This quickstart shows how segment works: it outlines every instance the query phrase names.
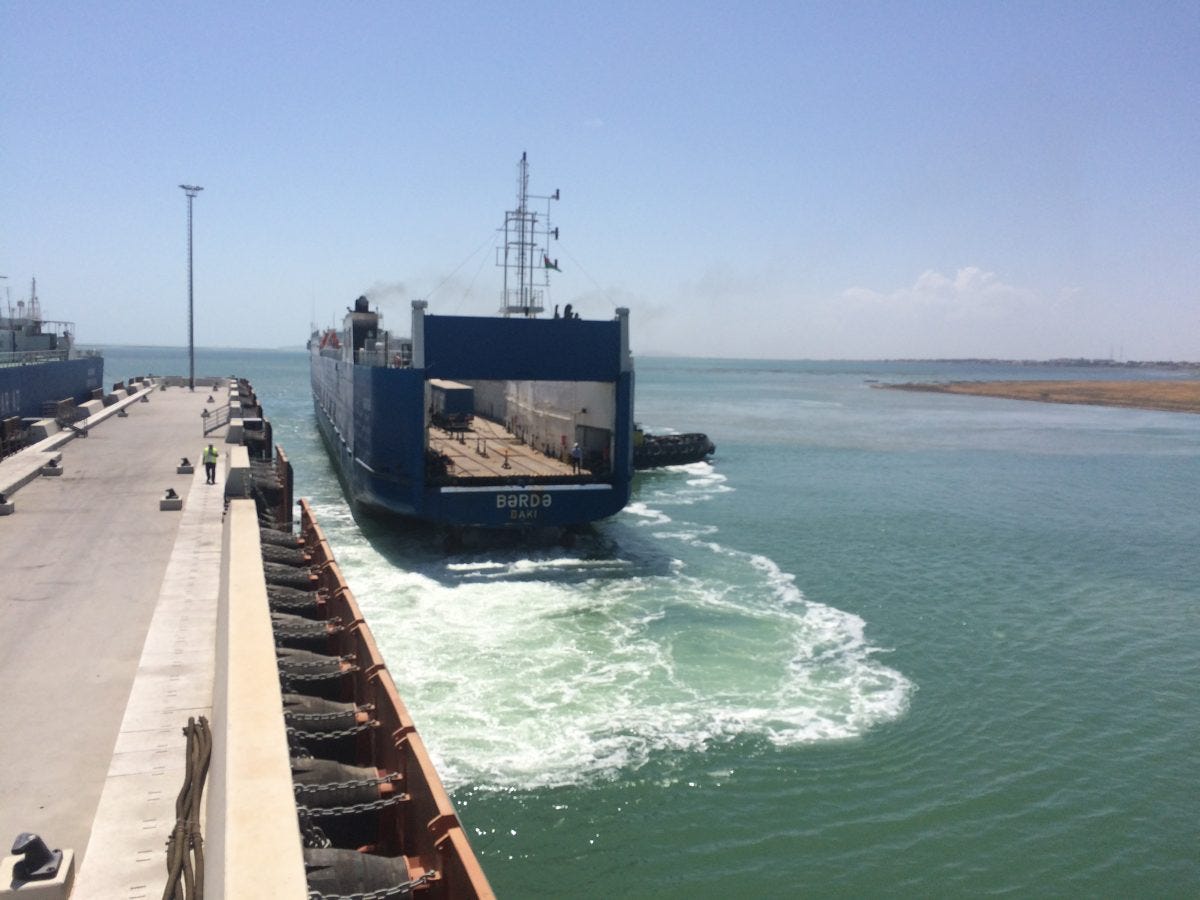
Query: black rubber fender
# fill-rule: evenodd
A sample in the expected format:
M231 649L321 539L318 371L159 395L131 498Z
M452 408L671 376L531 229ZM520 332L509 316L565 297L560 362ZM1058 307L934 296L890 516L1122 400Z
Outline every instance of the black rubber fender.
M407 884L411 878L403 857L385 857L340 848L304 849L306 875L310 889L326 895L341 896L385 890ZM410 887L407 892L398 892L388 895L396 897L412 897L412 891Z

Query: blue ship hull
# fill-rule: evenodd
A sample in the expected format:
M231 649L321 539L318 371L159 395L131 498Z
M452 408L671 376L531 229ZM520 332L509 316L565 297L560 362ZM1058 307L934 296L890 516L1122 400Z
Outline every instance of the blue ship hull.
M420 331L419 350L410 366L364 365L321 352L315 340L310 347L312 388L317 422L342 481L356 506L439 525L504 529L534 529L578 526L615 514L627 504L632 487L633 378L623 321L544 320L415 315L414 332ZM604 456L611 462L595 474L573 477L455 478L430 467L428 383L432 379L501 383L588 383L611 404L612 418L606 422Z
M70 398L80 401L89 399L92 391L103 386L103 358L98 355L73 359L41 362L22 365L0 366L0 419L16 416L24 418L41 418L43 404Z

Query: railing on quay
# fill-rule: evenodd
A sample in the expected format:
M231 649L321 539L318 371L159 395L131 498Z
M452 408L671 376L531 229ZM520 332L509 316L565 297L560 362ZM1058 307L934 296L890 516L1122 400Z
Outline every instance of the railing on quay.
M231 409L228 404L222 407L218 407L210 414L207 409L202 412L203 432L206 436L223 427L229 424L231 416Z

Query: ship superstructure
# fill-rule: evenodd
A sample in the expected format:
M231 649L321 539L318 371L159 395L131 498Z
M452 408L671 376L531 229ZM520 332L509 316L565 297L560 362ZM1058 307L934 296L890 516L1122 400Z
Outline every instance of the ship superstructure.
M383 327L382 313L363 296L348 310L342 328L314 332L310 341L312 385L318 424L352 499L363 507L454 527L515 528L560 528L581 525L616 513L628 502L632 477L633 363L629 348L629 310L619 309L610 321L582 320L570 310L544 318L549 272L558 269L547 244L558 235L530 206L527 159L518 164L518 203L506 216L500 259L505 275L500 317L435 316L424 300L412 301L410 333L399 338Z

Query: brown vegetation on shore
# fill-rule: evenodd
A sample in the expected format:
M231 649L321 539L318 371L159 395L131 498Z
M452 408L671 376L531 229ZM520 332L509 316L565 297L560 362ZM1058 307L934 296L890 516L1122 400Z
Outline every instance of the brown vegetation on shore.
M1064 380L1034 381L1007 380L967 382L880 384L873 386L891 389L972 395L1055 403L1101 405L1181 412L1200 413L1200 380L1126 380L1118 381Z

